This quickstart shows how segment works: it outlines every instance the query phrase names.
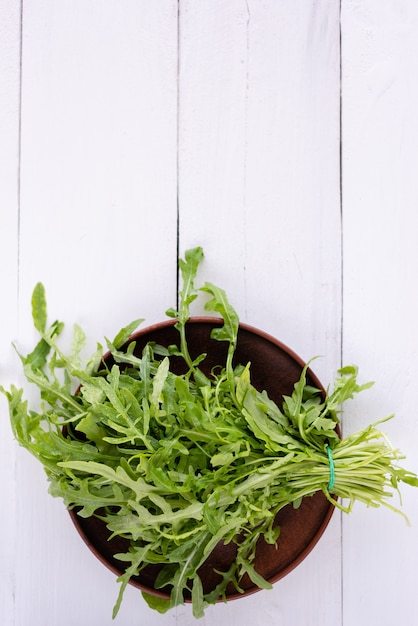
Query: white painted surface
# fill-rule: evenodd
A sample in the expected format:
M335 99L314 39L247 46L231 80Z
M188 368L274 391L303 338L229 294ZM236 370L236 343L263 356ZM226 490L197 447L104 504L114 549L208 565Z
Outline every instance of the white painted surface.
M418 227L417 201L418 125L416 113L418 104L418 8L415 2L375 2L346 2L343 13L343 115L344 297L344 357L346 362L357 361L364 379L376 380L376 386L356 402L351 417L346 419L347 428L351 429L394 412L397 417L383 427L394 444L408 456L408 467L418 472L418 421L415 406L418 369L418 337L416 327L418 303L415 293L418 259L417 237ZM401 518L386 511L373 511L356 508L351 516L345 518L343 527L344 625L373 624L388 626L394 624L417 625L416 582L418 547L418 498L414 490L403 489L403 503L412 525L408 528Z
M20 89L19 78L20 22L20 8L11 0L0 3L0 269L2 288L2 295L0 311L0 379L5 386L11 384L15 378L17 369L15 355L11 345L11 339L16 338L17 328L17 297L18 283L17 274L18 250L19 127L19 103ZM0 624L13 624L14 611L16 524L16 485L14 469L16 448L11 439L5 403L2 397L1 401L0 436L0 474L5 496L0 525Z
M16 340L24 351L32 346L29 297L36 280L45 282L51 316L83 325L93 344L137 316L158 322L175 302L177 229L180 251L200 243L207 253L201 276L225 287L242 320L269 331L306 358L323 354L315 369L327 385L341 361L358 363L363 379L376 379L376 387L354 403L344 422L347 431L394 411L398 417L386 427L393 442L407 454L409 467L418 472L417 427L414 405L417 359L415 277L418 265L416 200L418 12L414 0L342 0L342 217L340 199L340 3L333 0L222 0L101 1L35 0L23 4L22 74L20 83L20 8L8 0L0 1L0 268L2 284L0 382L22 382L10 343ZM337 513L316 549L294 572L268 592L209 609L200 625L352 626L398 624L414 626L418 621L415 597L418 509L416 492L404 488L404 507L413 525L409 529L394 513L357 509L341 523ZM42 469L12 441L4 398L0 398L0 464L4 503L0 524L0 623L5 626L64 626L109 624L117 589L114 578L81 544L61 503L49 497ZM188 606L161 617L147 609L136 589L129 588L115 624L194 624Z

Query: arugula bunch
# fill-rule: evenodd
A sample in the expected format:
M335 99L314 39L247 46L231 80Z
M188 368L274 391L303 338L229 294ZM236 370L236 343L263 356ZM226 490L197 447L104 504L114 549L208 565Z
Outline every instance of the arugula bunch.
M232 365L240 320L223 290L208 282L198 290L194 284L203 252L201 248L189 249L180 263L183 285L179 295L179 309L166 311L176 322L180 344L166 348L147 343L140 358L134 354L135 343L125 344L142 320L137 320L120 331L113 341L105 341L115 364L109 368L103 360L102 345L86 363L81 357L86 335L76 324L70 355L63 354L58 341L64 325L57 321L48 327L44 288L39 282L32 296L32 315L41 339L30 354L20 357L27 380L38 387L41 401L39 411L29 409L22 390L12 386L9 392L1 388L9 402L11 424L16 439L43 464L50 483L50 494L61 497L69 510L77 506L78 516L99 516L112 534L130 540L128 552L115 555L127 567L118 580L121 584L113 616L118 612L127 583L150 563L163 565L155 582L156 589L171 589L169 600L144 593L147 604L161 613L182 603L190 594L195 617L202 617L206 605L227 598L227 587L241 591L240 580L246 574L258 588L272 587L254 568L256 545L261 536L269 544L277 544L280 530L274 523L278 511L289 504L298 507L302 499L321 490L332 504L348 513L357 499L369 506L385 505L396 510L389 501L401 481L418 487L418 476L398 466L400 456L374 424L341 440L337 431L339 406L369 385L358 385L356 366L340 369L333 388L324 399L319 391L307 385L307 364L290 397L285 397L281 408L251 384L250 364ZM201 291L209 295L205 310L219 314L224 322L211 332L214 339L229 343L226 363L208 378L199 367L206 355L191 359L185 334L191 304ZM219 585L205 593L198 571L219 542L236 544L237 555L227 572L219 572ZM174 374L170 368L170 357L180 355L188 367L185 375ZM335 475L330 483L330 461Z

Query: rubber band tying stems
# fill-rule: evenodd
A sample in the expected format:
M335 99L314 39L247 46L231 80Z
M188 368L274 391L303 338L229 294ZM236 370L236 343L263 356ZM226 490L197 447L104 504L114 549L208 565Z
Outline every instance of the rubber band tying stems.
M331 447L327 446L327 451L329 463L330 477L329 483L328 486L328 491L330 491L333 489L335 481L335 470Z

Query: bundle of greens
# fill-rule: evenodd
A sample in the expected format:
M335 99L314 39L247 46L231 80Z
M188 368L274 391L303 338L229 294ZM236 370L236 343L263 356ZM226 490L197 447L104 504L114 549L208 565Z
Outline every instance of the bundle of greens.
M92 358L85 362L80 355L86 340L83 331L75 325L71 354L64 354L57 343L64 324L56 321L48 327L44 288L38 283L32 297L33 320L41 338L31 354L20 356L27 380L39 388L41 401L39 411L29 410L21 388L2 389L9 402L11 422L15 438L43 464L50 483L50 494L61 497L69 509L76 507L81 517L99 516L112 534L130 540L128 552L115 555L126 567L119 579L121 589L113 612L116 616L129 578L137 576L147 564L162 564L154 587L172 589L168 599L143 593L148 605L162 613L184 601L185 596L191 595L194 616L201 617L207 605L225 598L228 584L240 592L240 582L245 574L261 589L272 586L254 568L256 544L261 536L269 544L277 544L280 530L274 523L278 511L289 504L297 507L302 499L320 491L335 506L348 513L357 499L369 506L392 506L389 501L401 481L418 487L418 476L397 466L401 457L374 424L341 440L337 431L339 408L345 401L370 385L358 385L356 367L340 369L333 389L325 396L307 384L307 365L281 408L251 384L250 364L233 365L239 321L223 290L208 282L199 290L194 285L203 249L193 248L180 263L183 281L178 310L168 310L168 316L175 318L179 345L166 348L148 343L139 358L134 353L134 343L125 344L141 320L136 320L106 344L115 365L107 367L100 344ZM206 355L191 360L185 333L191 304L201 290L210 296L205 309L220 315L224 322L212 331L212 337L229 345L226 364L207 377L199 367ZM237 543L237 557L228 570L220 573L218 586L205 593L198 570L219 543ZM170 371L170 356L180 356L188 366L183 376Z

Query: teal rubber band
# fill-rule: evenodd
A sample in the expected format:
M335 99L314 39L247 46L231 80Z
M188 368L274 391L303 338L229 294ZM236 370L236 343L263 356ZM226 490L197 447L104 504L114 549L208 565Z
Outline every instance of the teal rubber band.
M330 491L333 489L335 481L335 469L333 457L331 448L327 445L327 451L329 463L330 474L330 478L328 486L328 491Z

